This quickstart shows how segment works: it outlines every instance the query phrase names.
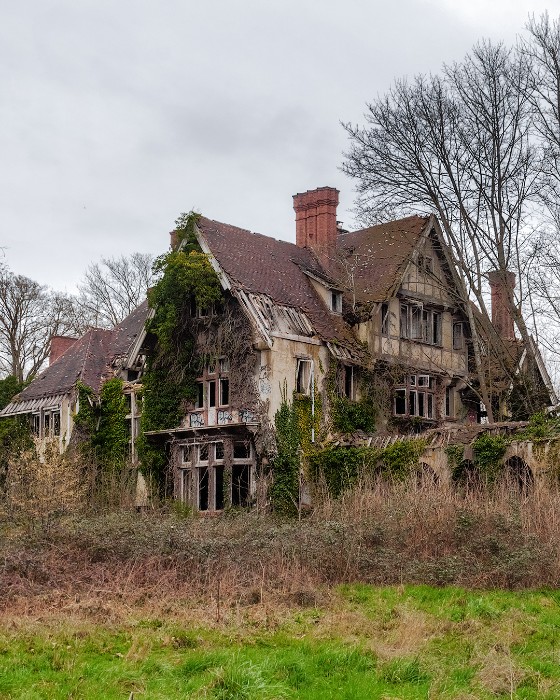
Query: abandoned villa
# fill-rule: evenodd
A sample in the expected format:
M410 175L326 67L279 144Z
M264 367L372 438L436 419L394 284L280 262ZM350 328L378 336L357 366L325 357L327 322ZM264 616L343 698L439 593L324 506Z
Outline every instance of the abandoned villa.
M158 340L153 326L158 310L151 297L112 330L91 328L82 338L53 337L49 366L1 412L1 416L28 416L37 442L58 441L61 451L78 439L74 421L86 400L92 408L99 403L102 387L112 377L122 380L132 464L139 469L140 493L150 489L137 445L164 453L168 492L199 511L219 511L229 506L249 506L257 500L260 474L274 480L275 420L283 405L298 402L307 417L302 423L306 444L388 441L404 436L436 434L484 424L488 406L483 403L473 350L473 324L481 342L483 367L495 421L507 422L527 420L527 411L516 400L519 380L528 381L541 409L558 402L537 346L517 339L510 309L516 276L506 271L490 272L491 319L486 318L465 296L452 251L446 245L436 216L412 216L348 233L337 222L338 190L326 187L295 195L296 244L289 243L193 214L189 239L176 230L171 235L171 250L178 255L186 245L209 263L220 288L219 298L204 305L195 295L183 300L184 322L176 346L186 337L192 340L188 364L194 373L192 387L178 398L173 411L157 424L144 420L143 413L160 388L157 381L146 382L147 370L154 372ZM182 351L170 343L158 356Z

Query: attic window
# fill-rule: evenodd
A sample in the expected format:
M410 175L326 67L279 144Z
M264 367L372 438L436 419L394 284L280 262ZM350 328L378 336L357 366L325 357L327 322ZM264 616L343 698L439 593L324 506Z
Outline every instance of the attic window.
M342 313L342 293L335 290L331 290L331 311L338 313Z

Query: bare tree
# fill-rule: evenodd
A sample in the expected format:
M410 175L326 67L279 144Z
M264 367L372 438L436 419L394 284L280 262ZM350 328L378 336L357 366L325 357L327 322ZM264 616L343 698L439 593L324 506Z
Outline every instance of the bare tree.
M89 266L79 287L79 303L91 326L111 327L117 324L130 313L145 299L147 291L153 279L152 267L154 260L150 254L134 253L127 257L123 256L116 258L102 258L101 263L95 263Z
M13 376L20 382L34 376L41 368L49 354L51 337L55 335L71 333L74 329L67 319L68 306L73 302L70 298L55 294L46 287L22 275L16 275L5 267L0 267L0 373Z
M524 226L536 197L538 183L534 165L536 156L530 135L532 113L524 96L530 88L530 65L522 54L488 42L477 44L464 61L444 68L443 76L417 76L412 83L398 80L386 96L368 105L366 128L345 124L352 148L346 155L343 170L358 181L358 214L365 223L398 214L436 211L460 272L461 302L470 321L481 396L493 421L490 397L484 376L479 340L470 300L473 295L486 316L486 273L491 270L523 269L522 242L526 233ZM510 310L528 347L529 335L516 299L510 298Z

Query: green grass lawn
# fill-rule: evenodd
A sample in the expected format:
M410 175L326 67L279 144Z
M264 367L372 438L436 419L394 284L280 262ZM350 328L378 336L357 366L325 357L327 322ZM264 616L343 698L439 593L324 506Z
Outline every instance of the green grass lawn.
M107 700L130 697L152 699L214 698L223 700L248 698L357 699L414 699L531 698L560 699L560 592L486 592L416 586L378 588L362 585L348 585L324 593L324 601L316 607L291 607L277 603L231 606L224 611L219 622L201 623L202 615L185 604L183 615L175 613L166 619L137 619L133 608L127 619L96 624L82 615L51 612L42 619L6 620L0 627L0 698L38 699L102 698Z

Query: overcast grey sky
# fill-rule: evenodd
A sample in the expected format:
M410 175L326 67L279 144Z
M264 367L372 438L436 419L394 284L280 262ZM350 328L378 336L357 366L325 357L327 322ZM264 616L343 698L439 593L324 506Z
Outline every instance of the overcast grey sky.
M361 121L366 101L385 91L395 77L439 69L442 63L459 59L481 37L512 42L531 12L560 14L560 2L501 0L406 0L386 1L230 0L20 0L19 4L0 0L0 246L4 246L4 261L14 270L62 290L72 291L90 261L134 251L161 253L167 248L169 231L179 213L195 208L206 216L287 240L296 237L291 194L327 184L341 189L340 219L352 226L353 183L338 171L347 139L338 121Z

